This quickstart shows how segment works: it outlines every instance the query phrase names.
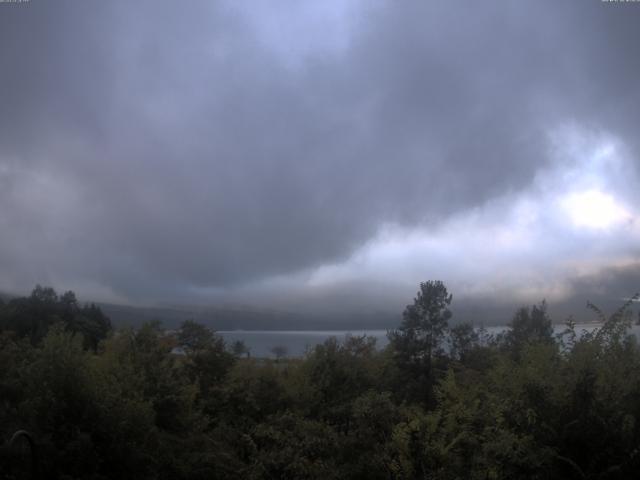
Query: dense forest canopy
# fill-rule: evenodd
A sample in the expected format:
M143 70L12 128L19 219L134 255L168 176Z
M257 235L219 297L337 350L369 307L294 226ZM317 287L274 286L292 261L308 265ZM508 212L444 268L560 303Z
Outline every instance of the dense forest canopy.
M570 318L563 333L555 337L545 303L519 309L505 333L493 337L467 323L454 325L449 308L453 299L442 281L422 282L415 300L407 306L398 329L389 332L390 345L379 350L371 337L332 338L310 350L303 358L251 359L244 344L227 345L219 335L195 321L186 321L174 332L153 321L137 329L112 329L108 318L94 305L80 305L72 291L59 296L53 289L37 286L29 297L0 301L0 479L20 478L279 479L382 479L633 478L640 468L640 348L629 330L634 319L631 300L608 318L594 305L589 306L603 323L591 333L577 332Z

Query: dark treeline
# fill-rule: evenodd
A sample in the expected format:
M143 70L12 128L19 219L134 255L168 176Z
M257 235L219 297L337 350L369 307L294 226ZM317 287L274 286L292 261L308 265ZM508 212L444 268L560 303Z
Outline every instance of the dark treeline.
M635 478L640 469L640 349L629 331L632 322L631 301L607 319L595 306L590 306L604 323L595 332L579 334L569 319L565 333L555 338L545 304L519 309L505 333L493 338L467 324L453 325L449 308L452 298L440 281L423 282L413 303L406 307L400 327L389 333L390 345L379 351L371 337L332 338L310 350L303 359L251 359L242 344L226 345L222 338L199 323L187 321L176 331L165 331L159 323L148 323L137 329L113 330L107 317L94 305L80 306L72 292L58 296L52 289L37 287L29 297L0 302L0 479L38 478L287 479L548 479Z

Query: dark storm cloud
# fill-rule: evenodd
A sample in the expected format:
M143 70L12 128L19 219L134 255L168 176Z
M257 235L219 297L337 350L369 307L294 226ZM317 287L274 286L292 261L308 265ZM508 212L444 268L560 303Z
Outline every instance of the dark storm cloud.
M640 98L637 87L640 8L598 2L412 2L364 5L355 10L345 48L321 48L322 39L304 39L319 47L302 52L294 64L277 44L299 40L284 36L273 38L250 22L251 3L241 6L208 2L32 2L25 5L0 5L0 66L2 73L0 143L0 267L5 271L4 285L23 288L36 281L92 282L130 298L151 298L197 287L228 287L341 260L372 237L383 224L432 225L454 213L528 186L536 173L550 163L548 132L557 125L578 121L591 128L611 131L635 151ZM287 3L274 3L273 9L288 11Z
M606 301L619 307L626 299L630 298L636 294L640 293L640 261L622 266L613 266L605 268L596 275L590 275L574 279L572 283L575 291L581 292L586 295L588 299L594 302L599 301Z

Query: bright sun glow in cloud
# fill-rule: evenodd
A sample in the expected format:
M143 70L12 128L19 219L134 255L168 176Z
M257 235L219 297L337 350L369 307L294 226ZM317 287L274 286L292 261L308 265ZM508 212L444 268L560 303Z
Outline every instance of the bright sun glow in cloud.
M623 223L631 218L631 214L610 195L595 189L573 193L568 195L561 199L561 205L571 220L574 226L596 229L607 229Z
M573 294L572 278L591 276L608 267L633 265L637 260L628 254L630 248L640 243L640 218L633 206L633 191L637 180L622 147L609 138L566 130L558 134L557 158L552 167L540 171L530 187L514 194L496 198L482 206L452 215L436 226L409 227L391 224L381 228L378 235L360 249L347 261L319 267L301 282L316 290L330 289L337 285L381 284L379 296L389 302L394 292L407 291L424 278L441 278L460 296L494 296L508 291L508 297L527 303L543 297L555 302Z

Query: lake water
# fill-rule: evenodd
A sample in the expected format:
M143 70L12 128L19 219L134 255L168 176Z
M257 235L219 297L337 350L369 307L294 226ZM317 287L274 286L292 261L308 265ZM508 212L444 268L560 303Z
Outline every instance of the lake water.
M284 346L287 350L287 356L303 356L306 350L318 344L322 343L330 337L335 337L341 340L347 335L360 336L365 335L376 338L378 348L382 348L388 344L387 330L335 330L299 331L239 331L217 331L228 343L241 339L250 350L252 357L273 357L272 348L276 346ZM599 326L599 324L576 324L576 331L579 335L582 330L590 331ZM485 327L486 333L495 335L505 330L506 326ZM554 325L555 334L560 333L567 327L562 324ZM632 332L638 335L638 327L634 327Z

